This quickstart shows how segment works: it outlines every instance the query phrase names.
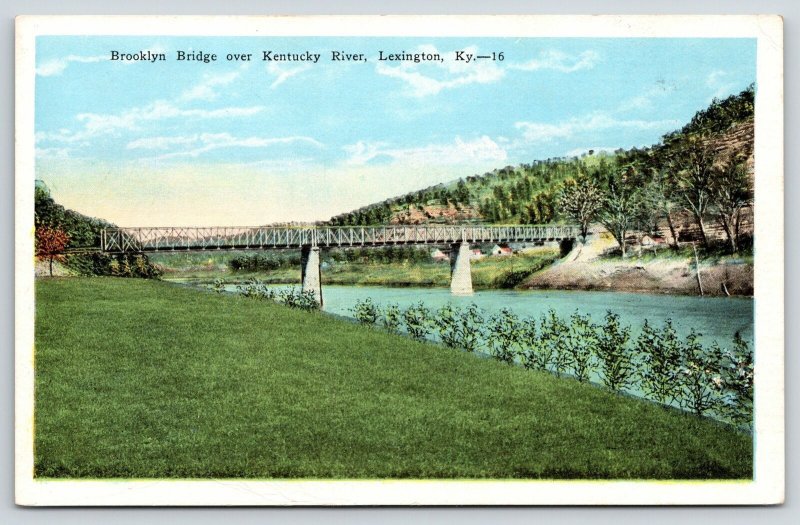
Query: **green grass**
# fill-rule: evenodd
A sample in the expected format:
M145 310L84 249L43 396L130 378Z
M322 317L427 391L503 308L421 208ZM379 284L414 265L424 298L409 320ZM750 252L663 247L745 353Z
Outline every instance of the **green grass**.
M661 479L748 478L752 477L752 438L717 423L589 386L360 326L320 313L303 313L270 303L208 293L157 281L105 278L42 279L36 283L35 475L39 477L78 478L653 478Z

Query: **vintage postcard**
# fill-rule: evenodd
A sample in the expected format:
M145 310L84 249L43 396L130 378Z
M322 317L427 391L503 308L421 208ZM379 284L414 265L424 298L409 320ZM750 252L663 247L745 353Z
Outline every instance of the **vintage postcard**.
M16 24L16 492L20 505L506 505L777 504L784 498L783 321L783 21L777 16L583 16L55 17L21 16Z

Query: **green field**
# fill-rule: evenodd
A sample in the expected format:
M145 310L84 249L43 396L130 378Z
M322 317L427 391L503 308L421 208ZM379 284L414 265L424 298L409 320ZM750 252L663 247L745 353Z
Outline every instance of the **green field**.
M321 270L323 284L347 285L410 286L418 287L433 286L448 287L450 283L450 264L446 262L360 262L332 263ZM300 267L283 267L270 271L257 272L251 271L232 271L226 268L229 254L156 254L150 259L165 270L164 279L210 281L219 278L232 282L241 282L253 277L272 284L296 284L300 282L301 274ZM502 288L513 288L531 274L552 264L559 256L558 250L543 249L531 254L519 254L507 257L486 257L471 262L473 283L474 287L479 289Z
M742 479L752 477L752 438L721 424L582 384L360 326L320 313L304 313L271 303L205 292L158 281L106 278L40 279L36 285L35 475L39 477L80 478L550 478Z

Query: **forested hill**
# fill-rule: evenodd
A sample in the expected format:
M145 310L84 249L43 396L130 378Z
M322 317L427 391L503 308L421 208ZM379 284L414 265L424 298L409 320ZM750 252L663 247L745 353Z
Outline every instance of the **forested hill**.
M680 163L681 156L685 160L695 154L691 151L695 142L702 143L714 158L711 163L733 159L744 160L752 172L754 96L754 85L744 91L723 100L714 100L709 107L700 111L682 128L664 136L661 142L648 148L596 153L590 150L580 157L546 159L516 166L506 166L484 174L471 175L450 183L436 185L377 203L331 218L329 223L336 225L408 224L470 222L516 224L527 224L574 221L575 217L563 205L564 190L576 180L588 178L607 189L608 183L621 174L626 174L625 178L645 187L664 183L664 177L688 169ZM702 216L708 210L698 210Z

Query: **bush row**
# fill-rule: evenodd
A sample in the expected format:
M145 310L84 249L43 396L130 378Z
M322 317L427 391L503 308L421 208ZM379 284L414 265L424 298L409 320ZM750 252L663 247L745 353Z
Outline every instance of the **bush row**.
M626 391L666 405L677 406L699 415L710 415L752 429L754 364L752 350L737 332L730 347L724 348L715 342L709 347L700 344L700 334L693 330L681 340L669 318L658 328L645 320L639 336L632 339L630 327L621 325L618 314L607 312L603 323L595 324L589 316L575 312L568 318L560 318L552 308L538 319L520 317L507 308L490 316L473 303L462 309L449 304L433 311L421 302L402 310L396 303L381 307L368 298L356 302L352 310L355 319L361 324L380 327L392 333L404 333L417 340L434 339L447 346L471 352L481 351L504 363L517 364L529 369L551 372L558 376L571 376L581 382L598 382L616 393Z
M236 286L237 294L246 298L260 300L269 300L277 302L289 307L307 311L318 310L320 306L312 292L299 290L294 287L275 290L256 278L252 278ZM216 279L212 285L212 289L218 293L224 293L226 284L225 280L221 279Z

